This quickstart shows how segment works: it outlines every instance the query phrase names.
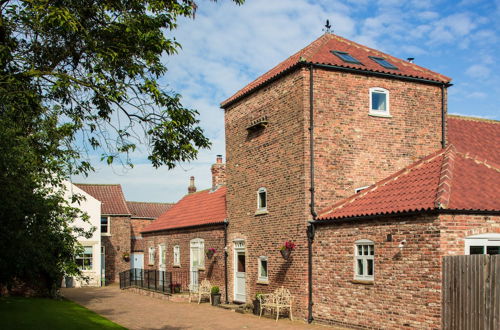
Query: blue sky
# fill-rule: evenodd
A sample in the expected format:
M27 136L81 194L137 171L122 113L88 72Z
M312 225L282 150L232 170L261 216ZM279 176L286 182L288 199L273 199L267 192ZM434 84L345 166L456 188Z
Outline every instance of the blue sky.
M91 157L97 170L86 178L74 177L72 181L91 183L121 183L128 200L166 202L178 201L187 191L189 176L195 176L198 189L208 188L211 184L210 167L218 153L225 156L223 112L219 107L220 103L250 82L321 35L326 19L330 19L334 33L400 58L415 57L415 63L453 78L453 85L449 90L449 112L459 114L500 120L500 59L500 0L354 0L330 1L285 0L273 1L249 0L242 6L237 6L228 0L216 2L198 0L199 8L194 20L180 19L179 28L171 33L184 46L178 55L163 58L169 70L161 82L165 88L182 93L184 105L199 110L201 125L214 145L211 150L201 151L197 161L181 164L171 172L164 168L156 170L147 162L147 147L141 146L133 155L134 169L125 169L117 165L113 167L98 162L99 156Z

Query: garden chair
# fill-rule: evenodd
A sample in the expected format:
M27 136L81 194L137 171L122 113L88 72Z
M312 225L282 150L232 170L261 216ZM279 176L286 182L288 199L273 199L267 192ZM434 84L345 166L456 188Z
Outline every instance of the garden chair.
M209 281L205 279L201 282L199 286L198 286L192 290L190 290L189 302L191 302L191 297L197 295L198 297L198 304L200 304L203 296L208 296L210 302L211 304L211 290L212 286Z
M292 309L292 302L293 298L289 290L283 287L280 288L276 289L273 293L269 294L262 294L259 296L260 304L260 318L262 315L262 311L267 309L272 313L273 310L276 310L276 321L279 319L280 310L284 310L288 309L290 318L293 322Z

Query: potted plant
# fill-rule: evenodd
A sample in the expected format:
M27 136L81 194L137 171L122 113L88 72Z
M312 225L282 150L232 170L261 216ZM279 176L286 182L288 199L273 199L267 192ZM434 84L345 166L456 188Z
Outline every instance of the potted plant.
M122 258L123 256L123 260L127 262L130 261L130 254L128 252L124 252L126 253L123 253Z
M261 293L256 293L255 298L253 302L253 314L256 315L260 315L260 296L263 294Z
M210 248L206 250L206 254L209 259L211 259L216 252L216 249L214 248Z
M171 286L171 292L174 293L180 293L181 291L181 284L179 283L173 283L169 286Z
M296 246L297 245L290 241L286 241L282 247L280 248L280 252L282 256L285 260L288 260L290 256L292 251L294 250Z
M220 290L218 286L213 286L211 289L211 298L212 304L213 306L217 306L220 305L221 301L221 295Z

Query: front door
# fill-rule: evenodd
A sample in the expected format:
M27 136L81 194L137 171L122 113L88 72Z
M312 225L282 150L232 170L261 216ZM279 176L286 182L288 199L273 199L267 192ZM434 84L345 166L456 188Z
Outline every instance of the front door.
M235 241L234 244L235 257L234 264L235 283L234 294L234 300L238 302L246 302L246 264L245 245L245 241Z
M144 254L142 253L132 253L131 256L131 269L133 269L133 280L140 280L142 277L142 272L144 265Z
M196 291L198 287L199 281L199 268L203 268L204 264L204 241L201 239L194 239L190 241L190 289Z

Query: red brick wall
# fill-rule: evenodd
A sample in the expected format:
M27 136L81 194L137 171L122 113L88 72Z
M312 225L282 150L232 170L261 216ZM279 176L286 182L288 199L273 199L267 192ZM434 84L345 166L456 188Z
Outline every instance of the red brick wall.
M440 302L441 270L439 244L440 227L436 216L421 216L392 219L343 222L339 224L318 227L314 243L313 264L313 284L314 318L319 321L373 328L393 329L410 328L423 329L440 328ZM369 239L375 243L375 265L373 285L360 284L354 283L354 250L355 242L361 239ZM401 249L397 246L405 239L407 244ZM392 234L393 242L387 242L387 234Z
M144 268L159 270L159 244L165 244L167 253L166 256L166 271L183 272L189 277L190 265L190 241L196 238L200 238L204 240L205 251L209 248L215 248L217 252L210 260L205 254L205 269L199 272L200 280L207 278L212 284L220 287L224 300L224 231L222 226L209 226L199 228L172 230L160 232L143 234L144 248ZM175 245L180 245L180 267L174 266L173 249ZM149 247L155 247L155 258L152 265L150 264L149 255Z
M315 155L315 171L316 199L318 211L335 201L352 195L355 188L370 185L388 176L419 159L439 149L441 141L441 86L423 84L400 80L318 69L314 73ZM381 87L389 91L391 118L369 116L369 89L373 87Z
M234 298L234 257L233 240L238 239L245 239L246 249L246 296L247 302L253 301L256 292L271 292L282 285L287 287L293 293L296 310L305 310L307 306L306 292L307 275L305 271L307 262L307 248L305 230L307 218L304 151L306 138L303 103L306 96L305 78L307 71L301 69L260 90L239 102L225 112L226 141L226 168L228 179L227 203L229 223L229 237L228 242L229 254L228 263L230 300ZM257 284L258 256L268 256L269 285ZM265 187L268 193L267 200L268 214L256 215L257 205L257 192L260 187ZM287 240L293 241L298 245L289 261L285 261L280 255L279 248ZM267 115L269 125L262 130L248 133L247 128L250 122Z
M139 252L146 251L146 247L145 249L144 244L141 234L141 232L146 225L150 224L153 220L140 219L136 219L132 218L131 221L131 251L135 251Z
M119 280L119 273L126 270L130 269L130 262L123 259L123 253L131 253L131 228L130 217L110 217L110 224L111 236L101 236L101 243L105 248L105 270L106 284L112 283Z
M488 215L474 215L452 214L440 214L441 230L441 248L445 255L463 255L465 247L464 242L464 238L474 235L489 233L500 233L500 216Z
M305 316L307 305L307 255L306 224L311 218L309 211L309 75L308 69L300 69L253 93L229 107L225 112L228 189L229 247L232 248L232 239L246 238L247 274L247 301L251 300L256 292L269 292L282 285L288 287L294 294L297 315ZM441 92L439 87L405 81L314 69L315 160L316 210L331 205L335 200L354 194L354 188L371 184L439 148L441 133ZM369 90L372 86L389 89L391 118L369 117ZM265 286L257 284L257 257L263 255L269 257L270 284ZM268 190L268 214L256 216L256 192L261 186ZM291 261L286 262L280 257L278 248L286 240L292 240L298 245ZM269 124L265 129L250 133L246 130L251 121L267 115ZM233 270L231 249L229 269L232 290Z

